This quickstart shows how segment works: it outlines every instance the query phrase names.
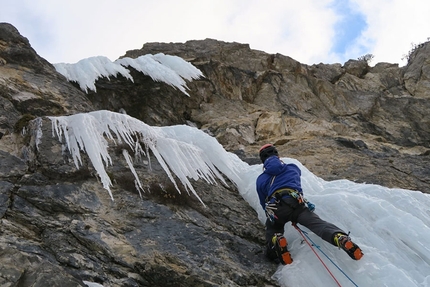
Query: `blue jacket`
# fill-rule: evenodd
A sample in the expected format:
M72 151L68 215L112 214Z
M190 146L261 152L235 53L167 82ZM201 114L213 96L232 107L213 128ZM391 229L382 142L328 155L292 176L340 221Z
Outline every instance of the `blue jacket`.
M281 161L275 154L264 161L264 172L257 178L256 182L256 186L261 206L265 209L266 198L270 198L271 195L277 190L284 188L290 188L296 190L300 193L303 193L301 186L301 171L296 164L286 164Z

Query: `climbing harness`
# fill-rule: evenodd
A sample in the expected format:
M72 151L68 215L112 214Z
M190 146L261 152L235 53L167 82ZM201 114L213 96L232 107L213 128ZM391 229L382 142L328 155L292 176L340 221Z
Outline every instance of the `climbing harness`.
M268 220L273 224L277 218L275 212L279 203L280 204L284 195L288 195L297 200L300 205L305 205L312 213L315 209L315 204L313 204L303 197L303 194L294 189L288 188L281 188L272 193L271 197L266 197L265 213ZM276 176L275 174L271 179L270 183L270 187L272 186L275 180Z
M355 286L358 287L358 286L341 268L337 265L335 263L329 256L324 253L318 245L316 245L308 235L307 232L301 229L294 223L291 223L294 227L301 235L317 257L322 264L337 284L337 285L341 287L340 283L338 281L332 273L327 266L322 260L321 258L316 252L312 246L315 246L325 257L329 259L332 264L339 270L340 270L345 277ZM308 242L311 241L312 245Z
M276 200L280 201L284 195L288 195L297 200L299 204L304 205L312 212L315 210L315 204L314 204L310 202L305 198L304 198L303 194L299 192L296 190L288 188L283 188L278 190L277 190L272 194L270 200L269 198L269 202L272 201ZM272 184L274 179L273 177L272 182Z

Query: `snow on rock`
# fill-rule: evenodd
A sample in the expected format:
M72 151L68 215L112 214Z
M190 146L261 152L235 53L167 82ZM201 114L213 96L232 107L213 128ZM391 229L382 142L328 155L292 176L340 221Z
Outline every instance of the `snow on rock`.
M95 82L98 78L105 77L109 79L110 76L116 76L119 74L134 82L129 70L124 67L132 67L138 71L149 76L155 81L160 81L168 84L189 96L186 90L187 88L185 79L189 81L203 77L202 72L191 64L179 57L160 53L155 55L147 54L134 59L128 57L119 59L113 62L106 57L102 56L92 57L81 60L74 64L63 63L53 64L58 72L66 77L68 81L73 81L78 83L81 89L88 93L88 90L96 91Z
M89 287L104 287L104 286L98 283L86 281L83 281L84 284Z
M58 72L66 77L68 81L74 81L79 83L80 88L86 92L88 92L88 89L96 91L95 82L98 78L103 77L115 76L118 74L120 74L133 82L133 79L129 73L129 70L128 70L122 66L112 62L106 57L102 56L98 56L81 60L75 64L70 64L64 63L54 64L54 66Z
M104 188L108 191L113 200L113 196L110 190L112 183L104 167L113 164L108 152L109 142L126 143L135 153L137 157L146 156L150 149L179 192L180 192L171 172L177 176L187 191L191 191L200 200L188 178L196 180L203 179L212 184L216 183L217 179L225 184L224 178L217 169L230 176L236 174L237 166L225 164L230 162L227 153L215 139L196 128L187 126L157 127L152 127L128 115L103 110L87 113L83 113L69 116L49 117L52 123L53 136L57 135L60 140L65 139L67 147L71 154L77 169L82 165L81 152L86 152L99 176ZM140 181L136 172L132 166L128 153L123 154L136 180L137 186L141 187ZM205 151L205 144L208 140L215 151ZM141 143L145 146L142 149Z
M152 55L144 55L136 59L128 58L123 58L115 61L117 63L125 66L129 66L144 74L149 76L155 81L161 81L166 83L174 87L178 87L182 92L188 95L185 90L186 83L184 79L178 74L173 70L163 65L159 62L154 59Z
M176 56L166 55L162 53L159 53L155 55L154 54L153 58L161 63L161 64L170 68L183 78L190 81L198 78L203 77L203 75L201 71L197 69L191 64L190 63L185 61L181 58Z

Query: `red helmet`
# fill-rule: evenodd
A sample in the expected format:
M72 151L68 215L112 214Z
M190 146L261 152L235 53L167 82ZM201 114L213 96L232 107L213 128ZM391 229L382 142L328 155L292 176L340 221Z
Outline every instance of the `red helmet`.
M278 152L274 145L270 144L266 144L262 146L259 151L259 155L262 162L263 163L264 163L266 159L273 155L279 156L278 153Z

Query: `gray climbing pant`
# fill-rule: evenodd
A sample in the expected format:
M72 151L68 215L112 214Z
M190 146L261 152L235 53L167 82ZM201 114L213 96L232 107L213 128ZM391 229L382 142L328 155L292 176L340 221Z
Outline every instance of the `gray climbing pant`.
M284 233L284 227L287 222L294 222L306 227L324 240L335 246L333 238L336 233L341 233L346 234L344 231L333 224L321 219L315 212L310 212L308 208L304 204L300 204L297 200L291 197L287 197L280 200L280 201L275 212L276 217L273 223L269 218L266 222L266 241L267 245L266 256L270 259L276 258L276 254L273 253L273 245L271 240L275 233Z

